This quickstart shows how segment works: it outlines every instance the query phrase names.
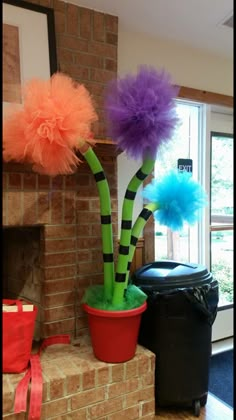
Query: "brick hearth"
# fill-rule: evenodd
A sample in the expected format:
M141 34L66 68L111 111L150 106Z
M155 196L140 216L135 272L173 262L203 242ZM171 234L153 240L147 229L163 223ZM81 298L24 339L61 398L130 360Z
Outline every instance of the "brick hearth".
M155 411L154 392L154 376L155 358L154 354L138 345L135 357L126 363L114 364L98 361L93 355L90 344L81 347L66 345L54 345L45 349L41 357L43 373L43 401L41 419L54 420L111 420L138 419L153 420ZM4 374L3 379L3 420L25 420L29 417L27 413L13 414L14 394L17 382L22 378L23 374Z

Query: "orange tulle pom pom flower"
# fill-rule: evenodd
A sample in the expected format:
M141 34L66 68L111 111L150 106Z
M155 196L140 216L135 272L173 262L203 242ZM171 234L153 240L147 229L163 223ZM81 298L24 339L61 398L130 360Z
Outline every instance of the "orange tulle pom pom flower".
M20 162L28 162L33 164L33 170L37 172L53 176L60 174L68 174L74 172L80 161L75 152L86 143L95 143L91 139L91 124L97 120L97 115L95 111L91 96L86 88L81 84L77 83L67 75L57 72L47 81L37 79L33 79L25 84L23 91L23 107L19 108L10 105L7 110L3 126L3 157L5 161L13 160Z

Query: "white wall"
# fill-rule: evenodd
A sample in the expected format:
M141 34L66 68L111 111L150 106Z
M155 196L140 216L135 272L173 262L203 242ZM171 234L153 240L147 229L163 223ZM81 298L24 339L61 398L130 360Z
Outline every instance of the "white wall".
M132 33L119 31L118 38L118 73L122 75L128 72L136 72L139 65L142 64L152 65L158 68L165 68L172 76L175 83L184 86L213 92L233 96L233 60L229 60L197 49L193 49L185 45L155 38L139 33Z
M234 132L233 123L234 123L233 114L229 108L225 108L225 110L217 110L217 106L216 108L215 106L211 113L210 126L210 130L213 131L226 133L231 134Z

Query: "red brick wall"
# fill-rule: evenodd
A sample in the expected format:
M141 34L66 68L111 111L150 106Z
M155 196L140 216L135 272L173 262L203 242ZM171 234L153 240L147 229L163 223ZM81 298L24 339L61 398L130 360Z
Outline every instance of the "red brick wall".
M38 225L42 226L41 242L42 256L41 268L42 272L41 321L41 336L46 337L54 334L69 333L74 337L87 334L87 322L80 303L84 290L88 285L103 282L103 269L101 239L100 210L99 200L95 181L86 162L80 165L76 174L68 176L59 176L52 178L28 172L24 172L20 165L6 164L3 175L3 226L19 226ZM112 205L112 214L115 248L117 248L117 212L116 159L111 157L109 161L104 162L100 156L101 162L106 173L110 188Z
M58 0L26 0L26 1L48 7L53 8L55 21L56 41L58 69L69 75L78 82L84 84L93 96L99 119L94 125L94 130L95 138L107 138L103 112L103 92L107 82L117 74L117 56L118 34L118 17L81 7Z
M102 282L103 276L99 203L96 183L86 162L80 165L76 174L69 176L60 176L53 178L32 173L19 164L8 164L3 166L3 226L42 225L42 248L43 252L42 267L42 279L41 317L43 321L41 327L41 337L62 333L70 333L74 338L87 333L87 322L79 302L88 284ZM65 72L79 82L84 83L94 97L99 118L98 124L94 127L95 138L105 138L105 132L102 107L103 91L107 81L116 75L117 67L117 46L118 18L57 0L33 0L32 3L54 8L58 65L61 71ZM112 202L112 216L115 238L115 249L117 237L117 175L116 158L107 151L100 158L107 176L111 192ZM113 147L106 144L107 149Z

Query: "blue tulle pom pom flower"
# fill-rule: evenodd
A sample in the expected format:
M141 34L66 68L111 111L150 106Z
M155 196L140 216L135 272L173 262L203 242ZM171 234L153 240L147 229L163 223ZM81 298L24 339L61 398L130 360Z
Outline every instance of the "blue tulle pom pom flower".
M207 197L205 192L201 185L192 178L191 173L185 171L181 172L175 171L173 170L159 180L155 179L143 189L143 197L149 201L154 203L158 203L158 209L154 213L155 220L164 225L175 231L181 230L185 222L192 225L200 219L201 215L200 210L207 205Z
M105 93L104 107L107 124L108 133L122 151L125 151L129 157L136 159L142 159L147 158L155 159L158 148L162 142L166 142L170 139L179 120L176 111L176 105L174 100L178 93L179 87L171 83L170 76L167 72L163 70L159 71L154 68L142 65L136 75L130 75L110 81L107 86Z

